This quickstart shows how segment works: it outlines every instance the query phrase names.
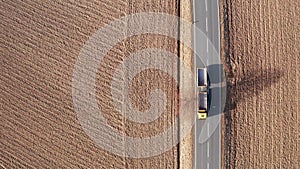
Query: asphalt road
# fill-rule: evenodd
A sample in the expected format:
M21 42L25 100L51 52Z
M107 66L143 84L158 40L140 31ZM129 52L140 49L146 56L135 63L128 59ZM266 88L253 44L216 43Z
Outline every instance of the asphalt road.
M211 83L211 101L210 109L208 113L208 118L205 120L200 120L196 119L194 141L195 139L194 166L195 169L216 169L220 168L221 162L221 126L220 122L221 118L222 103L221 94L221 84L224 80L222 77L222 68L221 64L216 64L216 59L220 59L220 51L219 8L218 0L194 0L194 19L193 19L195 26L201 30L206 35L206 39L198 38L197 31L194 31L194 48L200 56L195 56L195 62L196 68L201 68L206 67L208 70L209 76ZM195 90L198 94L199 90L196 85ZM204 60L200 61L199 57L200 57Z

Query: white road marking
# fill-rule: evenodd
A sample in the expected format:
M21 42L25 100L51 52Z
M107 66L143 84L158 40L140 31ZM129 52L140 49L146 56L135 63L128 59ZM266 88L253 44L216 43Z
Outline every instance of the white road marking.
M209 46L208 31L208 11L207 4L207 0L205 0L206 16L206 28L207 40L206 49L207 47L206 51L207 53L207 58L210 56L208 56L209 52ZM209 169L209 155L210 151L209 140L207 143L207 169ZM207 132L209 136L209 123L207 123ZM208 60L207 59L207 64L208 64Z
M207 157L209 157L209 142L207 142Z
M208 33L208 18L206 16L206 33Z
M207 37L207 55L209 53L209 41ZM207 56L207 57L208 57L209 56Z
M207 157L209 157L209 140L207 143ZM209 136L209 123L207 123L207 132Z

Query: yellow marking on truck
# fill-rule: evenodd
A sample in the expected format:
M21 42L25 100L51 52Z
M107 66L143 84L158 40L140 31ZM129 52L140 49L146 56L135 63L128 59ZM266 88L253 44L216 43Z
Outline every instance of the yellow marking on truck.
M198 118L199 120L206 119L207 118L207 114L208 113L204 112L199 111L198 114Z

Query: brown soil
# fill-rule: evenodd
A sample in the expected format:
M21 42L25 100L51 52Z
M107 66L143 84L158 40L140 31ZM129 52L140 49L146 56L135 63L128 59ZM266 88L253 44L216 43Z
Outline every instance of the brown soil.
M93 142L81 128L74 110L72 99L72 76L75 62L84 43L93 33L107 23L130 13L151 11L152 12L164 12L178 16L178 0L149 1L141 0L101 0L92 2L86 1L75 2L33 1L1 1L0 47L1 51L0 60L0 106L1 121L0 154L0 165L6 168L28 168L33 167L37 168L56 167L78 168L82 167L93 168L178 168L180 162L182 168L191 168L191 137L181 144L181 149L177 146L163 154L151 158L139 159L132 159L116 156L104 150ZM149 89L160 88L166 92L168 103L167 109L162 118L149 126L145 126L127 121L116 112L110 104L110 94L102 83L108 84L115 67L125 57L136 50L151 47L156 47L168 50L178 55L178 42L167 37L152 35L142 35L127 39L113 48L106 57L111 64L108 70L104 71L99 70L97 78L97 96L99 107L108 110L105 115L111 125L128 135L135 136L149 136L157 133L174 122L177 109L176 103L178 90L175 81L161 72L150 71L136 77L135 82L140 83L146 80L154 82L146 86L133 85L133 90L132 99L133 103L141 110L147 109L147 101L142 99L149 94ZM181 49L181 56L188 49ZM184 155L179 157L179 150ZM162 76L165 80L157 80ZM187 18L191 17L190 13Z
M266 0L260 1L222 0L221 4L223 13L222 16L223 42L223 58L227 68L227 73L230 77L229 105L226 114L226 129L225 140L226 144L225 151L225 168L299 168L299 92L300 88L299 77L299 60L300 56L299 49L299 16L300 12L298 0L277 0L279 1Z
M178 0L167 0L154 1L136 0L112 1L102 0L93 2L84 1L76 2L30 1L26 2L8 1L1 1L0 48L0 113L1 117L0 158L0 166L7 168L31 168L60 167L77 168L81 167L98 168L179 168L191 168L191 136L178 146L163 154L152 158L132 159L116 156L104 150L93 142L82 129L73 108L71 82L75 62L84 43L94 32L107 23L130 13L150 11L155 12L166 12L178 16ZM296 0L262 1L221 0L222 42L222 55L230 81L227 110L225 116L226 125L224 139L224 164L226 168L298 168L299 150L299 38L299 8ZM145 88L133 84L133 89L141 92L132 94L132 99L137 108L143 110L147 109L147 101L142 99L148 94L148 88L160 88L166 92L169 103L168 109L160 120L148 126L128 122L124 123L124 118L116 114L106 113L109 123L122 132L134 136L146 136L156 134L174 122L176 111L177 89L173 80L160 72L150 71L135 78L137 84L147 79L155 82L158 77L164 77L165 81L150 84ZM168 50L189 61L191 57L190 51L181 46L173 39L161 36L143 35L124 40L122 44L115 46L107 56L116 64L135 50L154 46ZM105 104L109 95L100 84L110 78L113 69L97 75L97 96L100 106ZM180 4L180 16L191 19L191 3L183 0Z

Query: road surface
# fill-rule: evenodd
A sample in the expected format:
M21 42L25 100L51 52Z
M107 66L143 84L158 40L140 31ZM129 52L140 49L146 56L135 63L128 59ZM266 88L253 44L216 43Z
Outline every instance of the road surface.
M198 38L197 31L194 31L194 45L195 49L200 56L195 56L195 64L197 68L207 67L211 84L211 86L218 86L223 81L222 76L222 68L221 64L214 64L217 62L212 62L211 59L213 57L220 59L220 48L219 11L218 0L194 0L193 15L194 16L193 21L197 28L199 28L207 37L206 39ZM208 113L208 118L205 120L196 120L195 127L195 133L194 138L195 142L194 163L194 169L216 169L220 168L221 160L221 128L220 123L222 106L221 97L221 87L214 87L209 90L212 92L211 98L211 102L210 109ZM198 57L205 58L202 63ZM197 85L195 90L198 94L199 90L198 90ZM213 52L214 49L216 53Z

